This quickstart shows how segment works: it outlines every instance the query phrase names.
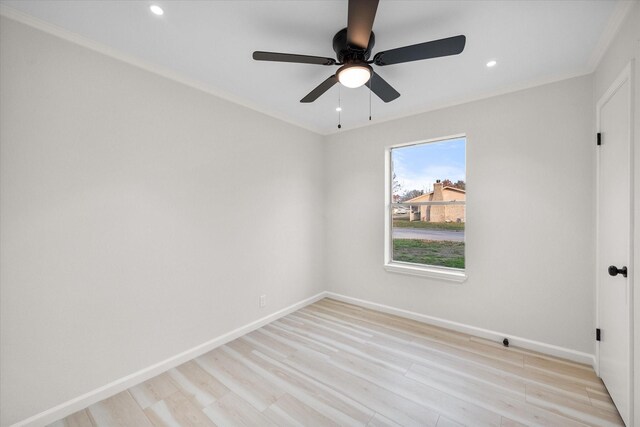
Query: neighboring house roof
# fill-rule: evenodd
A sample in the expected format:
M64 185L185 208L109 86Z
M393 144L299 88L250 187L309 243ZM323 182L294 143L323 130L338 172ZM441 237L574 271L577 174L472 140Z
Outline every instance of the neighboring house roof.
M429 201L429 197L433 194L433 190L432 192L427 193L405 201L404 203ZM455 187L447 186L443 187L443 191L447 190L454 191L459 193L466 194L466 191Z
M466 191L462 189L460 189L456 187L446 186L447 187L443 187L443 191L446 190L450 190L462 193L466 193Z
M430 201L428 200L429 196L433 193L428 193L421 195L411 199L407 200L404 202L403 203L413 202L417 202Z

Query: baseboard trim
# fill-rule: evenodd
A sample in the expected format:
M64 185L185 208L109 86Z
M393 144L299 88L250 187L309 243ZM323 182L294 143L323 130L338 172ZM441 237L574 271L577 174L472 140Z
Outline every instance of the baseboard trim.
M236 329L146 368L110 383L14 424L10 427L31 427L42 426L52 423L86 407L116 394L212 350L254 330L304 307L326 297L326 292L324 291Z
M595 356L590 354L554 345L519 337L513 335L472 326L452 321L381 304L340 294L333 292L326 292L326 297L363 307L437 326L498 342L501 342L504 338L508 338L511 345L584 364L595 366Z

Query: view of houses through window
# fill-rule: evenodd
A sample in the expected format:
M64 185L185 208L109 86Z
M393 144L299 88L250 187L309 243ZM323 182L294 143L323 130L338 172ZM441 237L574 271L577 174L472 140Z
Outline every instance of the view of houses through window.
M465 155L466 141L464 137L391 148L391 180L390 184L391 198L391 261L449 268L465 269L465 224L466 174Z

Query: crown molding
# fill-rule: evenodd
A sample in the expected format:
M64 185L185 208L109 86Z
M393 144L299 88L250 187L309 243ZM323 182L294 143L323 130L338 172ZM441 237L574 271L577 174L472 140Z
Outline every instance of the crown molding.
M618 33L623 23L634 5L638 3L638 0L619 0L616 5L597 43L592 52L587 65L588 69L592 72L596 69L615 37Z

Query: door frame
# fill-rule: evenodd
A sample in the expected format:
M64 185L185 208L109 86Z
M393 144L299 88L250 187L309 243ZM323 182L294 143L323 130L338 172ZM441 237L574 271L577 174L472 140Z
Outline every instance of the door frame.
M596 132L600 132L600 113L601 109L621 87L625 82L629 82L629 138L630 136L628 157L630 172L629 180L630 220L629 257L626 265L633 267L634 263L634 209L635 205L634 194L634 148L635 86L634 77L635 65L632 59L624 68L602 97L598 101L596 105ZM629 268L627 280L628 303L627 312L629 324L629 352L628 356L630 373L629 394L629 410L628 419L633 423L634 415L634 316L633 310L634 306L634 268ZM596 328L600 323L599 306L601 285L598 272L601 268L598 250L600 246L599 237L600 220L599 216L600 196L600 149L598 148L596 154L596 243L595 266L596 292L595 297L595 312ZM596 341L595 366L596 373L600 377L600 342Z

